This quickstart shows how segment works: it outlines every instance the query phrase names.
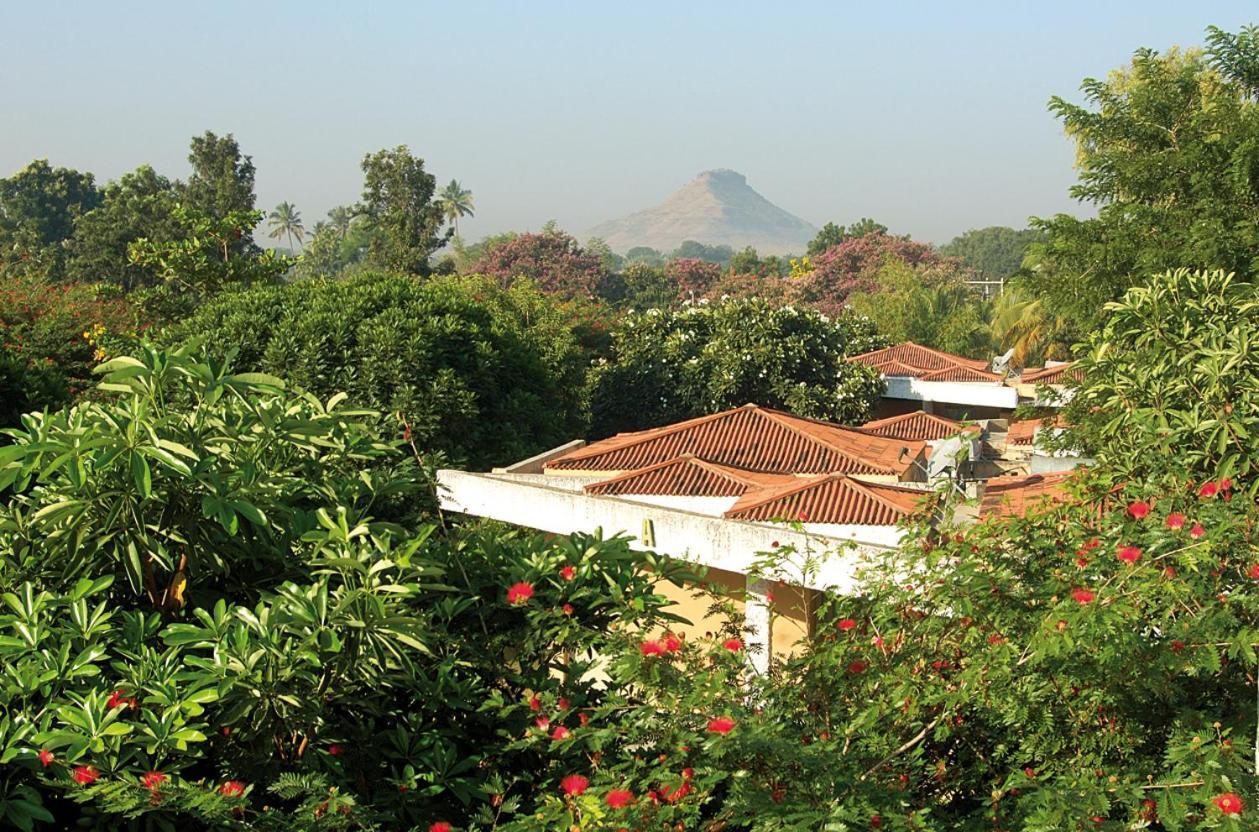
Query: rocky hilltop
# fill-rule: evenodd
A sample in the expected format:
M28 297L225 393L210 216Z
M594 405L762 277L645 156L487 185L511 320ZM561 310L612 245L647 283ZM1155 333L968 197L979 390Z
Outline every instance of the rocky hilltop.
M589 230L588 235L604 239L613 250L622 253L635 246L647 246L667 253L684 241L691 240L710 245L726 244L737 250L751 245L762 254L803 253L806 245L816 233L814 226L773 204L748 185L745 176L731 170L719 169L704 172L655 207L603 223Z

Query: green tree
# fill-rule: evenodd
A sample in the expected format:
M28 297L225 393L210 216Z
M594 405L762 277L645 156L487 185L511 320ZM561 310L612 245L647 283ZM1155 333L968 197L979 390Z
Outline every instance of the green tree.
M1020 284L1007 287L992 303L991 319L990 323L992 338L999 352L1011 351L1010 365L1014 367L1038 366L1047 360L1067 360L1071 355L1065 339L1069 328L1068 320L1060 313L1053 311L1046 299L1033 294Z
M1130 65L1102 80L1086 79L1083 106L1054 97L1049 105L1076 143L1080 182L1071 189L1073 197L1097 206L1097 217L1083 220L1064 214L1033 222L1049 239L1031 248L1028 261L1037 278L1030 286L1045 299L1052 312L1072 322L1072 336L1098 328L1106 304L1153 275L1172 267L1222 268L1250 280L1259 269L1259 101L1249 68L1259 57L1254 28L1233 35L1211 28L1206 50L1137 51Z
M181 189L183 200L192 207L215 219L221 219L232 213L249 213L255 210L255 167L250 156L243 155L235 138L231 133L221 137L208 130L203 135L192 138L188 159L193 171Z
M465 216L474 216L474 201L472 192L462 187L457 180L453 179L441 190L437 200L446 219L452 224L454 236L459 237L458 220Z
M66 275L69 280L92 283L100 282L118 286L125 291L153 285L160 281L158 273L133 262L128 254L131 244L140 239L167 242L175 240L183 231L174 211L179 199L176 185L147 165L143 165L106 186L102 203L76 220L73 235L66 243L67 258Z
M273 239L288 238L290 251L292 251L294 237L300 245L305 235L300 213L291 203L286 201L279 204L268 216L268 224L271 230L268 236Z
M584 375L590 359L580 347L565 310L527 284L501 290L487 278L436 278L422 283L408 276L366 272L337 280L309 280L229 294L204 304L195 315L167 333L172 342L205 335L213 343L230 344L239 350L238 366L284 376L290 381L323 397L343 390L362 404L402 415L425 453L438 451L479 468L505 464L582 435L586 422Z
M953 353L977 357L986 356L991 346L987 318L988 306L963 280L970 273L953 268L950 264L913 266L894 258L880 267L875 277L873 291L852 293L848 298L848 306L857 314L869 318L881 334L892 342L912 341Z
M365 156L362 163L364 182L360 212L376 231L370 242L368 258L373 267L426 276L430 272L429 261L431 254L445 245L452 235L450 230L443 232L444 214L440 203L434 202L435 178L424 170L423 160L413 156L405 145Z
M1016 230L1008 227L993 226L967 231L940 247L941 254L958 258L985 280L1002 280L1010 277L1021 269L1025 253L1032 244L1045 241L1044 232L1033 229Z
M669 311L654 309L626 315L614 330L612 357L594 368L591 384L594 435L603 436L675 422L752 402L806 416L849 423L865 421L883 386L882 378L867 366L846 362L845 357L885 345L869 322L847 315L831 320L814 311L787 306L776 307L761 299L734 299Z
M62 243L72 235L76 219L100 204L102 196L91 174L64 168L54 168L45 160L35 160L13 176L0 180L0 266L38 272L57 280L62 276L64 257Z
M819 255L831 248L839 245L850 239L865 236L869 234L885 234L889 231L887 227L869 218L863 218L858 221L847 226L837 225L832 222L827 222L807 246L806 253L810 257Z

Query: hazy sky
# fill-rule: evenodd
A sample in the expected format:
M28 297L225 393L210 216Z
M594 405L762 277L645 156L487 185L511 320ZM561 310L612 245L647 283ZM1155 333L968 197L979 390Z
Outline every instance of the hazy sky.
M362 155L383 147L407 143L442 183L455 176L476 195L477 216L460 224L468 239L507 229L536 229L551 217L573 232L656 203L706 168L733 167L767 198L815 224L873 216L897 231L940 243L973 226L1023 224L1028 216L1084 210L1068 199L1073 151L1045 105L1053 93L1079 100L1079 82L1125 64L1135 48L1198 44L1208 23L1231 29L1259 19L1254 2L817 2L469 2L67 3L7 2L0 14L6 35L0 61L0 177L39 157L112 179L146 161L168 176L186 176L188 139L206 129L233 133L256 163L259 207L292 200L310 228L329 207L358 199Z

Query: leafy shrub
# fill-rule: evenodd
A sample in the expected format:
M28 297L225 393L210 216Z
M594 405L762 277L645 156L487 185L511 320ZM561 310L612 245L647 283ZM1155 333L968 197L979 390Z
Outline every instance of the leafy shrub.
M1259 289L1221 271L1198 272L1180 269L1152 278L1147 286L1130 289L1121 300L1107 305L1109 316L1106 326L1089 338L1078 365L1085 378L1066 413L1073 427L1067 441L1103 461L1107 468L1134 476L1251 476L1255 469L1254 437L1259 436L1259 356L1255 340L1259 330Z
M128 334L136 325L129 306L120 300L103 297L95 287L82 284L50 284L40 277L6 272L0 278L0 351L3 367L0 372L0 407L6 414L0 416L0 427L16 424L18 414L45 407L58 408L89 386L91 367L102 358L100 343L103 339Z
M882 389L882 377L868 368L846 362L844 358L882 345L869 322L846 314L833 321L812 310L776 306L759 299L738 299L689 306L678 311L651 310L626 316L613 334L613 358L595 368L591 377L595 435L651 427L753 402L785 409L801 415L852 423L864 421Z
M197 314L165 335L170 342L203 335L212 343L238 347L237 366L275 374L323 397L345 390L356 403L401 414L420 449L441 452L473 466L501 465L556 445L582 433L585 425L585 354L577 342L571 317L537 290L523 284L504 291L487 278L436 278L424 283L410 277L365 273L338 281L314 280L226 295L206 305Z

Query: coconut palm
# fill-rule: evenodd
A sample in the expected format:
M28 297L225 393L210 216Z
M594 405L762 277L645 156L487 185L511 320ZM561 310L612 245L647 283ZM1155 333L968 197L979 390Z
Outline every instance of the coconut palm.
M993 338L1002 350L1012 350L1010 366L1023 367L1033 360L1040 361L1068 358L1068 350L1062 339L1068 324L1065 318L1046 309L1041 298L1031 296L1017 289L1008 288L995 300L991 326Z
M438 202L447 220L451 222L454 228L455 236L459 237L458 226L458 219L463 216L474 216L474 202L472 192L463 188L457 180L452 179L438 196Z
M348 206L338 206L329 210L328 215L328 225L335 231L338 238L343 240L348 233L350 226L357 215L355 208Z
M301 246L305 230L301 218L300 212L290 203L286 201L279 204L268 216L268 224L271 229L269 236L275 240L287 236L291 252L294 236L298 241Z

